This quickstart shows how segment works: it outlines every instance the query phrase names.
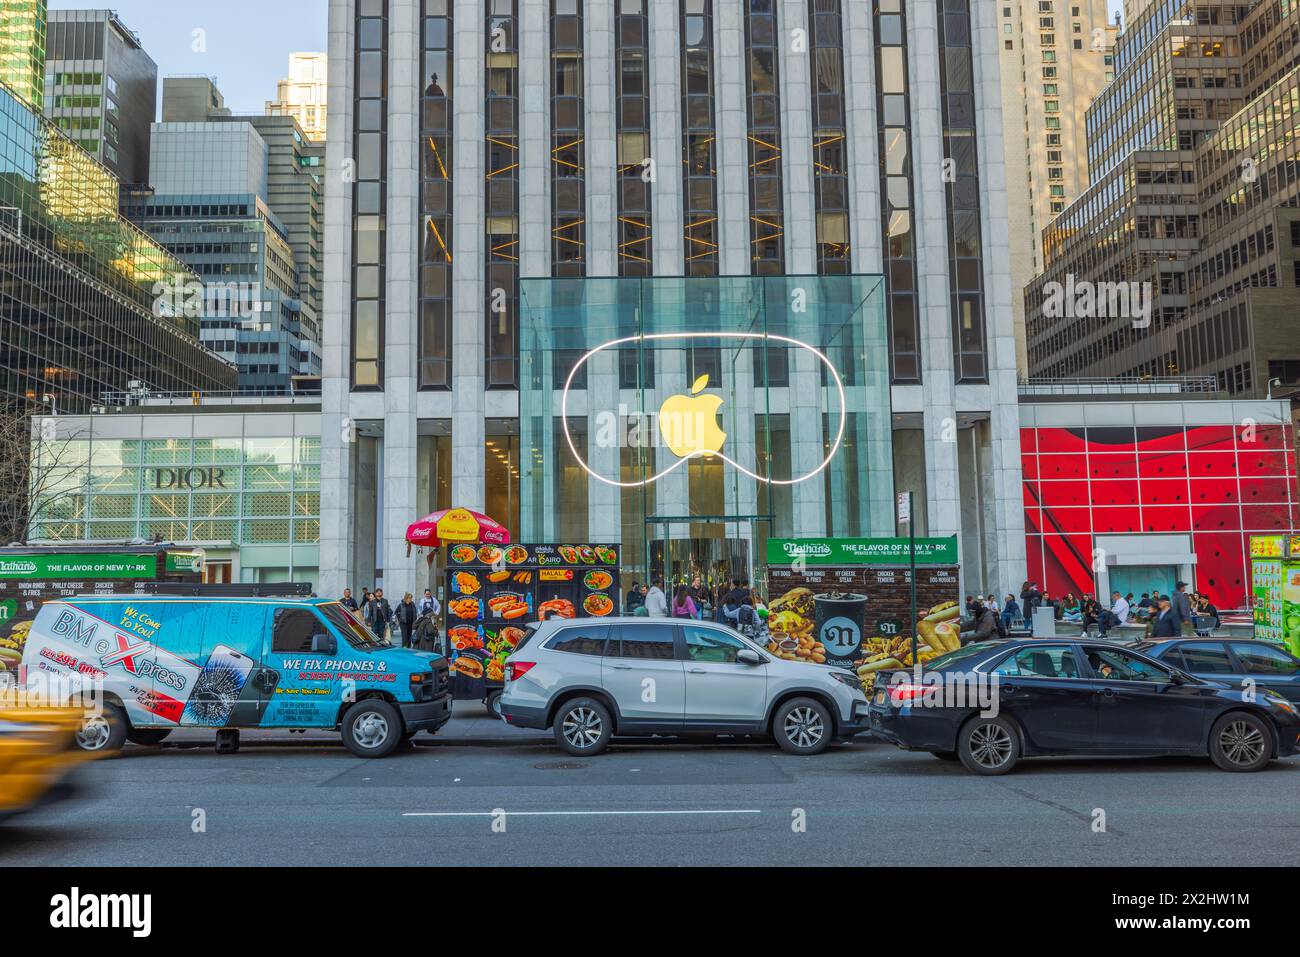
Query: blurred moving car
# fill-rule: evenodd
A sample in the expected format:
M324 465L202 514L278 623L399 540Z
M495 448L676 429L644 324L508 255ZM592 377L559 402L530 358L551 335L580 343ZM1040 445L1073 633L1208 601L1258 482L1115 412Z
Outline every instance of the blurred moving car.
M828 665L783 660L730 629L713 623L683 619L627 617L610 619L550 620L531 627L507 661L500 713L508 723L522 727L553 730L556 743L571 755L593 755L605 749L613 736L700 734L770 734L785 752L801 755L818 754L834 740L850 737L866 729L867 701L855 673Z
M946 760L960 760L969 771L985 775L1006 774L1024 757L1052 755L1208 755L1219 768L1230 771L1260 771L1272 758L1293 755L1300 744L1300 718L1295 705L1273 690L1262 688L1249 692L1223 682L1201 679L1132 649L1105 641L1045 639L974 643L929 662L919 684L909 671L878 678L870 709L871 732L907 750L924 750Z
M79 766L92 757L75 745L75 737L85 720L86 711L79 707L60 707L36 705L17 691L0 691L0 821L36 807L71 795L74 790L72 777Z
M1219 681L1241 687L1252 681L1257 689L1267 688L1277 692L1293 702L1300 702L1300 659L1275 643L1251 639L1180 639L1134 642L1129 647L1200 678Z

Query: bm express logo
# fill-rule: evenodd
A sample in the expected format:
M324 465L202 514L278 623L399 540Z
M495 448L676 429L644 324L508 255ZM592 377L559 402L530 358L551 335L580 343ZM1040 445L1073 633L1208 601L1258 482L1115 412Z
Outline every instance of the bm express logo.
M605 342L581 356L569 373L562 392L560 417L566 443L573 457L588 474L609 486L636 487L651 485L694 458L716 456L755 481L778 486L795 485L821 474L842 447L847 420L845 392L841 375L826 355L806 342L771 333L697 332L644 334ZM839 398L839 418L835 436L823 460L816 467L789 479L776 479L756 472L723 451L728 437L718 420L725 398L709 390L709 375L697 377L687 391L668 396L648 423L636 421L625 437L630 446L663 445L677 459L646 479L625 482L600 474L578 450L569 426L569 404L574 382L585 365L603 352L632 344L649 343L659 340L699 338L753 340L806 351L827 368L827 380L832 383ZM621 425L628 416L624 406L617 411L598 412L596 445L613 447L624 443Z
M122 629L110 627L112 638L99 636L100 626L108 623L68 610L62 611L51 626L52 634L74 645L88 649L99 656L100 665L104 667L120 666L129 674L142 679L149 679L178 691L182 690L189 684L186 676L159 660L159 649L145 637L128 632L145 632L152 636L160 624L132 608L127 608Z
M153 488L160 490L169 489L181 489L198 490L207 488L226 489L225 468L211 467L173 468L159 467L153 469Z

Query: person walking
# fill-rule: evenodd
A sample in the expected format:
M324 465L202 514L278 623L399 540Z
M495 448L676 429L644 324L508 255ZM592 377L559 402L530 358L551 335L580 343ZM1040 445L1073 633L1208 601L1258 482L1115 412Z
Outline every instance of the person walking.
M415 623L419 615L411 593L406 591L396 610L394 616L401 635L401 647L413 647L412 634Z
M441 606L439 601L432 593L431 589L425 589L424 593L417 603L417 613L421 616L426 615L430 615L436 618L441 614Z
M1180 633L1188 628L1194 628L1194 619L1191 602L1186 592L1187 582L1177 581L1175 587L1175 591L1171 599L1171 606L1178 618Z
M673 617L680 618L695 619L698 615L698 608L690 593L691 590L689 586L682 584L677 587L674 594L673 611Z
M655 577L644 597L644 606L649 617L668 617L669 611L667 598L662 589L662 579Z
M345 588L340 602L345 607L354 612L358 610L358 604L356 600L352 595L350 588Z
M1152 620L1152 638L1180 637L1182 633L1181 620L1173 608L1169 598L1161 598L1159 606L1159 610Z
M384 596L383 588L377 588L373 594L371 605L371 630L381 639L386 638L388 629L392 619L392 610L391 605Z

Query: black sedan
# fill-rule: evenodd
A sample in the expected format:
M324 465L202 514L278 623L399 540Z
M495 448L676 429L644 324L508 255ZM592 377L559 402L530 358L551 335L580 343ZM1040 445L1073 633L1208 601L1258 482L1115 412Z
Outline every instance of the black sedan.
M1247 691L1222 682L1200 679L1128 647L1104 641L1050 639L974 643L928 662L920 679L911 671L880 675L872 696L869 721L872 733L907 750L928 751L943 759L959 760L974 773L993 775L1009 772L1022 757L1057 755L1208 755L1218 767L1230 771L1258 771L1273 758L1292 755L1300 748L1300 715L1293 704L1272 690Z
M1241 688L1272 689L1293 702L1300 702L1300 660L1278 644L1250 639L1173 638L1162 640L1131 643L1130 647L1197 677L1226 683Z

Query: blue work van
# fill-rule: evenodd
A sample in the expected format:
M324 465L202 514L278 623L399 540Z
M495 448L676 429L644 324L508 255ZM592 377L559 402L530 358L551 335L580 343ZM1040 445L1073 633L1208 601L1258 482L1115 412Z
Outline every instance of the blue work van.
M93 595L49 601L39 610L23 649L23 683L32 689L48 685L102 695L103 703L77 738L80 746L91 751L115 751L127 740L143 744L157 743L177 727L309 729L338 729L347 748L361 757L383 757L419 731L437 731L451 716L447 660L443 656L397 647L370 632L360 618L337 601L314 599L149 597L133 595Z

